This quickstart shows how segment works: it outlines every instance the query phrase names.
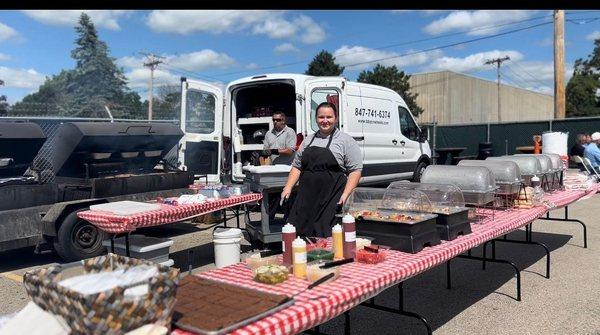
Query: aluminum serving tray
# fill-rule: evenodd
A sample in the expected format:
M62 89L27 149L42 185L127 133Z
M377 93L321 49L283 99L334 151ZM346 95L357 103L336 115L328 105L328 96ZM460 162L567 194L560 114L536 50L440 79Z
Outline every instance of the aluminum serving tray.
M498 186L498 190L496 192L497 195L510 195L517 194L519 191L521 187L521 181L517 181L519 182L514 182L510 183L506 182L497 182L496 185Z
M437 214L433 214L420 212L414 212L395 210L387 208L376 208L380 213L385 215L390 214L401 214L411 216L418 216L422 218L421 220L415 220L410 222L402 221L388 220L376 218L359 216L358 218L364 221L369 221L390 223L399 224L413 225L437 218Z
M477 206L481 206L489 203L494 201L495 194L497 190L497 186L493 190L487 191L475 191L463 190L463 195L465 200L465 204Z
M276 307L252 317L243 320L221 329L217 331L211 331L190 326L183 323L177 322L173 322L176 326L182 329L199 334L206 335L220 335L229 333L234 330L242 327L248 324L266 317L291 306L295 303L293 298L288 298L290 299ZM254 289L247 288L249 289L262 293L264 292Z

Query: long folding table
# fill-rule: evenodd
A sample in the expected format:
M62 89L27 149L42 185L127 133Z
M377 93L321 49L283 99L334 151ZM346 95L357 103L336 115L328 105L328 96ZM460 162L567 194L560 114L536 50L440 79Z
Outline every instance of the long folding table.
M346 317L346 331L350 330L348 310L360 304L389 312L416 317L422 320L430 334L432 329L422 316L404 310L402 299L402 282L436 266L447 263L448 275L448 285L450 285L450 261L456 257L460 257L490 261L500 261L494 258L470 256L470 249L493 240L532 223L554 208L565 207L578 200L591 197L599 189L596 184L591 189L559 191L547 195L547 206L538 206L528 209L516 209L497 211L483 220L472 224L472 233L450 241L443 241L439 245L425 248L420 253L412 254L390 250L387 258L384 262L374 265L355 263L343 265L338 279L297 295L294 305L241 328L231 333L238 335L294 334L299 332L318 333L313 328L343 313ZM273 286L255 282L252 278L252 271L240 263L231 266L198 274L202 277L264 291L292 296L307 288L309 282L291 277L286 282ZM375 305L373 298L383 291L395 285L399 286L399 308L396 309ZM520 271L511 263L515 267L517 274L517 300L520 300ZM176 328L173 334L184 335L192 334ZM468 251L469 255L461 255Z

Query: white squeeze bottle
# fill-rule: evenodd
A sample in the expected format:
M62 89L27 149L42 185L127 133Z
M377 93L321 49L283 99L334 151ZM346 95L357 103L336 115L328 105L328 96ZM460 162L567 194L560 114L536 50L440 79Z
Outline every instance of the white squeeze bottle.
M356 229L355 220L353 216L348 213L343 216L342 220L343 240L343 258L354 258L356 251Z

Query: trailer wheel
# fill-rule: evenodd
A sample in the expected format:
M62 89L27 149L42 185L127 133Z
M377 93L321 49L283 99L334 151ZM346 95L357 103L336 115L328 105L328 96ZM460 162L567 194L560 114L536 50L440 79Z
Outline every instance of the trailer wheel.
M106 251L104 246L102 245L102 241L107 238L106 233L88 222L77 217L77 213L88 208L82 208L72 212L66 216L60 225L54 244L54 247L59 256L66 261L75 261L97 256L102 254Z

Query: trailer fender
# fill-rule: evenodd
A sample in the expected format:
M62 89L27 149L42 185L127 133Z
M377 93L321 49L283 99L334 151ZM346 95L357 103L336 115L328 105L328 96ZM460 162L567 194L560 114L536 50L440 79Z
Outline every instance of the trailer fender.
M85 199L83 200L79 200L57 203L52 206L44 216L42 219L42 229L43 235L48 236L56 237L58 229L58 225L67 215L75 210L97 204L107 203L108 199Z

